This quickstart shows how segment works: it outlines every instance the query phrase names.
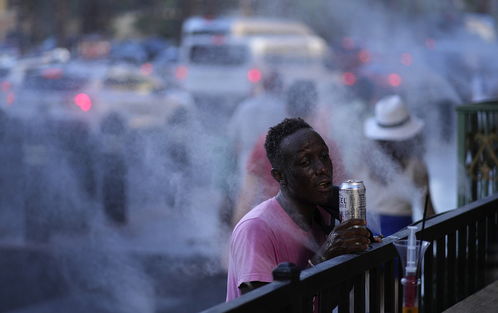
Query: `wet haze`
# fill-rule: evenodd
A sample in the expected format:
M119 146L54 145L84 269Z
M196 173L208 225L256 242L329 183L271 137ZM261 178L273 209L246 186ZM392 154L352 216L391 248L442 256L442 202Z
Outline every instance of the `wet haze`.
M16 105L31 106L45 96L34 94L27 103L0 106L1 173L0 184L0 240L7 251L18 249L39 254L53 261L48 280L56 281L60 292L39 301L30 312L44 312L60 304L57 299L94 312L185 312L177 307L187 307L183 294L193 294L199 298L195 311L223 301L225 293L223 282L210 289L211 296L203 296L193 289L209 280L223 281L226 269L226 249L231 225L227 223L231 202L236 196L240 177L233 173L226 130L235 103L229 103L230 109L219 109L216 102L196 97L185 90L176 91L178 95L169 95L171 102L187 103L186 118L149 129L123 129L81 126L79 122L67 124L16 108ZM456 207L456 105L496 97L498 77L497 47L496 40L449 18L461 16L463 7L456 5L409 5L403 10L366 1L316 1L280 1L262 2L256 13L278 12L307 23L331 46L329 76L320 86L320 105L330 113L327 135L338 143L347 169L352 173L364 163L364 151L370 149L372 158L388 172L392 170L381 155L363 136L363 120L372 114L373 103L381 96L395 92L403 96L413 113L425 121L425 158L428 162L434 203L439 213ZM379 75L397 74L402 83L387 79L387 86L368 85L366 90L348 80L344 73L351 73L355 79L365 76L380 83ZM344 68L343 57L358 59L362 50L367 61L353 68ZM115 206L109 214L104 207ZM370 225L375 230L377 224L373 219ZM407 186L408 194L414 186Z

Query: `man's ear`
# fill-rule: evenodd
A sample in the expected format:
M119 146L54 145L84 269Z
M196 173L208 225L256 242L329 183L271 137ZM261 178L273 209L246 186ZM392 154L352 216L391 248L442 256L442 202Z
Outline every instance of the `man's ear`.
M280 170L273 168L271 170L271 174L274 179L280 184L278 185L285 185L284 175L283 174Z

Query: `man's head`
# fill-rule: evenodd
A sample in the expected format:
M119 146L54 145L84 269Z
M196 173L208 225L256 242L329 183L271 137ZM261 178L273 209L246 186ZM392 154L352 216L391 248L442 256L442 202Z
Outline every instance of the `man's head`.
M329 154L328 148L321 136L317 133L303 120L299 118L293 118L291 119L286 119L270 129L266 138L265 147L268 157L272 165L272 176L279 182L281 190L287 196L302 203L325 205L327 204L332 190L332 179L333 169Z
M287 99L286 103L287 107L287 112L290 116L295 117L299 117L306 118L312 115L316 108L318 100L318 94L316 86L314 82L310 80L298 80L290 85L287 91Z
M273 127L270 128L265 141L265 149L269 160L272 165L272 167L277 168L281 166L282 162L281 146L281 142L288 136L292 134L301 129L305 128L312 129L310 125L300 118L286 118L281 122Z

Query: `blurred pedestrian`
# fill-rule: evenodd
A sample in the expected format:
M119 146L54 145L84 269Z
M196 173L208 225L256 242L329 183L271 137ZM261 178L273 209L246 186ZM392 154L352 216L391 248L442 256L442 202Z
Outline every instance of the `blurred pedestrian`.
M228 132L237 159L239 173L242 174L249 154L252 148L260 136L266 132L270 126L279 122L285 111L283 96L283 84L282 79L277 72L272 72L264 77L262 85L263 89L260 93L243 101L237 108L230 119L228 127Z
M126 129L123 119L117 114L111 113L102 121L101 130L103 141L100 154L102 187L102 198L104 211L108 219L116 225L124 225L128 219L127 166L124 156L124 140Z
M367 210L377 213L380 220L381 231L384 236L392 234L422 217L423 208L426 204L430 216L434 213L429 186L429 178L427 166L423 158L424 148L422 134L424 122L415 116L411 115L401 97L397 95L390 95L379 100L375 106L375 116L367 118L364 122L364 135L370 140L367 144L364 163L364 167L357 172L355 177L361 177L365 182L366 188Z
M225 202L222 209L222 218L228 225L230 223L233 205L233 199L238 196L238 189L246 174L245 166L251 150L260 136L266 133L269 127L279 122L285 114L285 107L283 99L283 80L278 72L272 71L265 75L262 82L262 90L252 97L248 98L239 104L232 116L229 122L227 131L228 135L227 162L231 172L230 186L225 186Z
M278 191L278 184L270 175L271 169L271 165L265 153L264 144L266 133L264 133L252 147L251 153L245 165L247 171L241 186L232 221L232 225L235 225L243 215L255 205L263 200L275 195ZM285 110L280 117L282 119L286 117L301 117L316 129L323 133L328 133L327 127L331 112L318 106L318 92L315 83L310 80L298 80L290 85L286 94ZM325 137L327 144L330 149L330 155L334 168L333 183L338 184L346 178L345 170L343 165L341 156L336 144L333 140Z

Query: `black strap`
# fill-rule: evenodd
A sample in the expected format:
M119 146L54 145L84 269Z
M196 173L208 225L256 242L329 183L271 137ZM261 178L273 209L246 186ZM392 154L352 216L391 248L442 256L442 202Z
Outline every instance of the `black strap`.
M323 231L327 235L332 231L335 226L336 220L340 221L339 206L339 186L333 186L333 191L330 198L328 202L329 202L327 206L322 206L331 216L331 221L330 225L326 225L322 219L318 211L314 214L315 220Z

